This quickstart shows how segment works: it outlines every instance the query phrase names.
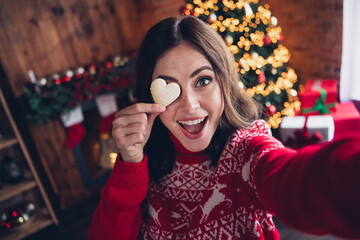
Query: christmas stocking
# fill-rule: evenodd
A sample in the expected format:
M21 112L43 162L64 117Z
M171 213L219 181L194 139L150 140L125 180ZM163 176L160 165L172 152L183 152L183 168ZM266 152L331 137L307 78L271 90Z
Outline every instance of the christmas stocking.
M115 94L105 94L99 96L95 99L99 112L100 116L102 117L100 125L100 146L101 150L100 155L99 164L102 168L107 169L112 169L115 162L116 157L113 156L117 153L116 146L114 140L109 133L112 127L112 122L114 119L115 113L119 110L116 102L116 98Z
M96 98L96 104L98 108L100 116L102 117L100 125L100 132L103 133L107 133L111 130L112 126L112 122L114 119L115 114L118 110L118 107L116 102L116 98L115 94L109 93L111 94L104 94L97 97Z
M63 123L63 125L67 128L67 132L66 147L71 149L72 148L76 147L81 141L85 135L85 130L82 124L82 123L84 119L82 111L81 106L78 105L73 109L68 112L61 114L61 119Z

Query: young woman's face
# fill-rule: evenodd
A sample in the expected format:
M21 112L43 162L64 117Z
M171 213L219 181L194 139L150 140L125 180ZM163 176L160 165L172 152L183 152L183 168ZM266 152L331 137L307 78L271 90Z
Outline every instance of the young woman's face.
M176 138L181 142L184 147L190 151L195 152L201 151L207 148L215 132L224 109L224 104L222 92L214 71L210 63L199 51L187 44L182 44L165 53L156 63L152 79L161 78L168 82L175 82L180 85L181 93L177 100L176 100L167 107L166 111L160 114L160 118L163 123Z

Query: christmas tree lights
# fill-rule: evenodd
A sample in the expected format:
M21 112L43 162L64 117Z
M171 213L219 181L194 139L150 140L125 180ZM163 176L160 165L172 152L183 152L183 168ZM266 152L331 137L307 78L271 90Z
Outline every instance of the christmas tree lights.
M234 55L236 68L240 75L242 80L238 85L243 88L246 87L249 95L255 98L264 105L265 111L265 115L270 126L274 129L278 128L284 116L293 116L296 111L300 109L300 103L298 97L298 90L297 76L294 70L287 64L291 56L289 50L280 42L283 40L282 29L278 26L278 22L269 9L269 5L262 6L258 0L242 0L236 1L222 0L187 0L187 4L181 10L182 15L192 15L202 20L221 35L227 45L230 52Z

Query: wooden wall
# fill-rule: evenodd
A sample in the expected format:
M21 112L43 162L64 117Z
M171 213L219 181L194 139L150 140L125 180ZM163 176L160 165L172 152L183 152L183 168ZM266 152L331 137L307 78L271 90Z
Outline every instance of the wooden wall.
M41 1L13 0L12 1L2 0L0 4L0 23L1 61L16 96L20 96L23 83L28 80L27 71L32 69L37 77L44 76L86 64L93 60L101 60L116 53L122 55L131 50L135 50L139 44L144 30L137 13L137 6L131 1L74 0L58 1L45 0Z
M137 50L145 33L153 24L166 17L177 15L180 7L184 4L183 0L164 1L158 0L19 0L0 0L0 62L6 74L6 78L15 96L20 98L24 83L29 82L28 71L32 69L37 77L41 77L75 68L96 61L102 61L108 57L116 55L125 56L130 52ZM72 152L64 146L67 131L58 120L50 125L41 126L28 124L35 146L54 191L58 196L61 207L65 208L78 201L91 193L84 185Z

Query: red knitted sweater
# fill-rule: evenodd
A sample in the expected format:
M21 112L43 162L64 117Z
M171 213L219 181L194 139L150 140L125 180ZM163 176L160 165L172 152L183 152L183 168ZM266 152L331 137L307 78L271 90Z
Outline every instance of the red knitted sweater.
M317 234L324 234L328 233L345 237L360 238L360 139L350 139L319 145L310 146L299 151L284 148L280 142L270 136L270 131L265 121L257 121L251 129L236 131L229 139L216 167L212 167L210 158L205 152L191 153L184 149L177 140L173 139L177 150L174 169L157 183L149 181L146 155L143 162L136 164L117 161L111 176L102 191L102 198L95 212L88 231L89 239L213 239L279 239L279 235L272 221L272 214L276 215L284 223L299 230ZM141 208L141 204L146 206Z

